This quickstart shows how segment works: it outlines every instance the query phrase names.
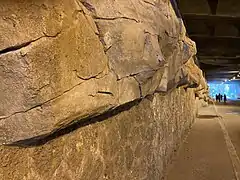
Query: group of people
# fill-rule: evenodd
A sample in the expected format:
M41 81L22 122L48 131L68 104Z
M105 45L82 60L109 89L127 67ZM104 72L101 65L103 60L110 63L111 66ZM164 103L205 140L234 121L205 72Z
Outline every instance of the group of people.
M226 94L223 95L219 93L220 94L216 94L216 101L220 102L224 101L225 104L227 100L227 98Z

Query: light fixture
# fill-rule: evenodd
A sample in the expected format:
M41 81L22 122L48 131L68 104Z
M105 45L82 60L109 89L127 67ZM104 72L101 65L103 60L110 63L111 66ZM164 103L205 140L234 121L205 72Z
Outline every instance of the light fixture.
M233 79L234 80L237 78L234 76Z

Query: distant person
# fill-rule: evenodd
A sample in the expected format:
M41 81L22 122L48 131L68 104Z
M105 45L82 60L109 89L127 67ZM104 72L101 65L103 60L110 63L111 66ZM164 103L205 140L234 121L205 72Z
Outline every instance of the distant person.
M221 94L219 93L218 97L218 101L221 102Z
M225 105L227 101L227 97L225 93L224 95L224 101Z
M217 93L216 98L217 103L219 101L219 97Z
M221 103L223 99L223 95L221 93L220 97Z

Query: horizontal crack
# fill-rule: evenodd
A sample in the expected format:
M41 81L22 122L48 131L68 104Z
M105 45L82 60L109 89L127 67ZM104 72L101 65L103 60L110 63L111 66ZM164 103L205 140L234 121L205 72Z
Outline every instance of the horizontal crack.
M72 70L76 73L76 75L79 79L84 80L84 81L89 80L94 78L99 79L98 76L102 74L104 71L105 70L103 70L95 75L94 75L87 77L83 77L78 74L78 70L74 69L76 70Z
M104 94L114 96L112 92L106 91L99 91L96 93L100 94Z
M122 19L131 20L136 22L139 23L140 21L136 19L128 17L123 16L121 17L99 17L95 16L94 19L101 20L115 20Z
M94 97L95 97L100 94L101 95L108 95L113 96L115 95L111 92L107 91L98 91L94 94L90 94L87 96Z
M22 48L26 47L32 43L40 39L42 39L40 38L42 37L38 38L34 40L26 42L16 45L8 47L0 51L0 55L14 51L18 50Z
M11 46L4 49L0 50L0 55L1 55L12 52L16 51L28 46L33 43L41 39L46 37L53 38L57 37L61 32L59 32L55 35L51 36L47 35L44 33L43 32L44 36L39 37L33 40L27 41L28 42L23 42L23 43Z
M73 132L80 128L93 124L104 121L112 117L113 117L122 112L130 110L133 107L137 105L141 102L141 98L136 100L132 101L119 106L114 108L111 108L103 113L99 115L93 115L93 116L81 119L76 119L72 121L73 123L67 126L57 130L54 132L47 134L23 140L9 144L5 144L5 146L13 146L28 147L41 146L47 143L52 140L59 138L65 135Z

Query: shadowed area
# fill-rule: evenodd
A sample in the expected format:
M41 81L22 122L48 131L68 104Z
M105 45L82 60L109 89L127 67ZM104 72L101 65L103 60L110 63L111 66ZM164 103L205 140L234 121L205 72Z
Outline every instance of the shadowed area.
M233 80L239 82L240 78L239 69L240 71L240 51L239 47L240 39L239 34L240 36L240 10L239 12L240 5L240 1L236 0L197 0L193 1L189 0L178 0L183 18L185 22L186 28L190 38L194 40L196 43L198 51L197 56L201 69L203 69L206 77L208 81L217 81L220 83L224 82L227 80Z

